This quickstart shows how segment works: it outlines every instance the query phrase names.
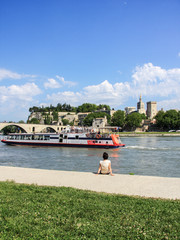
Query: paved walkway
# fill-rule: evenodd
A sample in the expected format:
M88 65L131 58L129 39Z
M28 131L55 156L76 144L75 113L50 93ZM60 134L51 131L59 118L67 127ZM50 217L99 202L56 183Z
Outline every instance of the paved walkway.
M150 197L155 198L176 199L180 199L180 178L168 178L160 177L142 176L130 175L116 174L115 176L105 175L97 175L93 173L87 172L60 171L52 170L46 170L25 168L9 167L0 166L0 181L12 180L18 183L35 184L39 185L54 186L61 186L77 188L77 189L90 190L98 192L102 192L120 194L134 196Z

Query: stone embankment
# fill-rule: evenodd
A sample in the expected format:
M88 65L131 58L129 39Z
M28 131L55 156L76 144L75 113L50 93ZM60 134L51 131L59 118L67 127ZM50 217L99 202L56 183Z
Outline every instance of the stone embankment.
M175 134L171 133L151 133L153 134L149 133L119 133L120 137L180 137L180 133L173 133Z

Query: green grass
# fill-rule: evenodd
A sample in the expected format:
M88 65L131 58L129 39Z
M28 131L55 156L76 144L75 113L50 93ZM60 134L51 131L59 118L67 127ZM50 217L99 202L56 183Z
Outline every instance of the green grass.
M41 187L33 185L16 184L12 182L0 182L0 239L91 239L180 239L180 200L173 200L148 199L133 197L128 197L119 195L103 194L63 187L59 188L55 187Z

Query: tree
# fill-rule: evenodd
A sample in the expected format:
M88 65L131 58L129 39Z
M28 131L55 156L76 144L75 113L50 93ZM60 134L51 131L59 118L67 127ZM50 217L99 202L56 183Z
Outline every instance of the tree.
M125 115L124 111L120 110L116 111L113 115L111 120L111 124L112 126L116 126L123 127L125 122Z
M97 110L102 110L100 109L106 108L104 109L110 111L110 109L111 109L109 105L101 104L100 103L97 107Z
M171 129L178 129L179 127L179 113L175 110L169 110L165 112L164 117L164 129L170 130Z
M95 112L93 111L97 110L97 106L94 104L89 103L85 103L80 106L78 106L77 111L78 112Z
M39 111L39 107L34 106L31 108L29 108L29 112L32 112L30 113L34 112L38 112Z
M53 114L53 121L58 121L58 112L57 111L53 111L52 116Z
M6 127L2 129L3 135L8 135L9 133L13 133L18 132L18 127L16 126L6 126Z
M159 111L155 117L156 121L157 127L163 130L164 128L164 115L165 115L164 111Z
M33 118L28 122L31 124L39 124L40 122L37 118Z
M126 121L126 128L131 128L129 129L133 130L137 127L140 127L140 125L142 121L142 117L140 113L134 112L132 113L128 115L127 115L126 119L125 123Z
M159 111L155 117L157 125L157 126L163 130L178 129L179 129L180 125L180 112L175 110L169 110L165 112L161 111Z
M71 121L70 123L68 119L62 119L63 125L66 125L64 126L68 125L73 126L74 124L73 120L72 123Z
M46 124L50 125L52 122L52 121L49 115L46 115L44 120L44 124Z

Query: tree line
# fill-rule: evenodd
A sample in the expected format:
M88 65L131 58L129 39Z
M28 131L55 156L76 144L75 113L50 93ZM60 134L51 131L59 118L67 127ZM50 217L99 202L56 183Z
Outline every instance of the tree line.
M157 126L160 130L164 131L173 130L179 130L180 128L180 111L173 110L169 110L165 112L163 111L159 111L155 117Z
M45 106L47 107L42 106L40 107L34 106L28 109L30 113L37 112L43 113L52 112L77 112L75 113L83 112L81 113L88 112L92 112L103 109L104 108L106 110L110 110L110 106L105 104L100 104L98 105L89 103L85 103L77 107L72 106L69 104L63 103L65 104L58 103L56 107L51 104L50 106Z

